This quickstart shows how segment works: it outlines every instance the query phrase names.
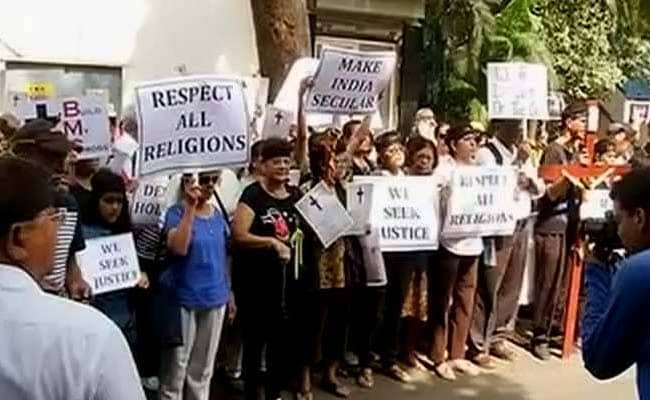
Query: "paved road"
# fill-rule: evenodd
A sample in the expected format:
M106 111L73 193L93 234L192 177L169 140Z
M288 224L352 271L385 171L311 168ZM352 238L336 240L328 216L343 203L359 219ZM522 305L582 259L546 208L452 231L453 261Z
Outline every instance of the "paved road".
M366 391L349 382L353 392L350 400L430 400L434 399L447 400L587 400L619 400L636 399L634 372L630 371L617 379L604 383L598 382L591 378L581 365L581 359L578 354L566 362L555 358L547 363L539 362L522 349L517 347L518 359L513 364L500 363L497 370L484 373L474 378L462 378L452 383L443 381L424 372L415 372L416 378L413 384L404 385L396 383L380 375L376 376L376 387L371 391ZM215 387L211 396L212 400L235 400L241 397L225 394ZM319 391L316 395L316 400L332 400L337 398ZM287 394L282 398L287 399L293 398Z

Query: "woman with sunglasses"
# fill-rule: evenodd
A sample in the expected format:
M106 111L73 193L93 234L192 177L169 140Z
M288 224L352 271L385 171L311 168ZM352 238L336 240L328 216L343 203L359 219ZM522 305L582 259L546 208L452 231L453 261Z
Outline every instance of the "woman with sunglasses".
M83 216L83 233L86 240L96 238L132 232L132 228L128 210L125 184L121 177L106 169L101 169L92 177L91 182L92 189ZM109 317L121 329L131 346L135 345L135 322L134 311L130 299L131 289L123 289L97 295L91 300L91 304ZM143 271L138 287L147 288L149 284L147 275Z
M436 372L442 379L456 380L456 371L473 377L479 373L479 369L465 358L466 346L471 321L478 276L478 261L483 249L482 237L474 236L456 239L449 239L441 235L441 245L439 263L433 270L430 296L429 317L433 332L431 359L434 363ZM442 184L441 207L444 213L453 169L458 166L468 166L477 165L477 134L468 124L452 126L445 139L454 162L447 164L441 164L435 172L439 177ZM448 359L444 358L448 352Z
M219 177L218 172L209 171L198 174L198 182L192 177L184 176L180 186L182 200L167 210L163 230L166 235L167 254L166 269L161 276L161 283L171 288L181 308L182 345L163 349L161 361L160 398L167 400L191 399L196 400L209 398L210 383L223 324L227 311L233 311L229 278L227 274L226 259L228 228L224 216L211 205L210 200L213 195L213 188Z

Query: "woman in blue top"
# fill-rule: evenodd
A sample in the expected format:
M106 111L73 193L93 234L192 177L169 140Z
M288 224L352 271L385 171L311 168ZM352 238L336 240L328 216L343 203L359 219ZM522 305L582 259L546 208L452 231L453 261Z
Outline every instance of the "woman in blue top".
M164 349L161 358L160 399L174 399L207 400L219 341L227 305L231 298L230 285L226 269L227 221L209 202L213 194L213 188L219 179L218 171L199 173L198 186L192 176L185 176L181 184L182 201L168 209L165 217L164 230L167 236L167 251L166 268L161 277L162 284L172 288L177 301L181 306L181 325L183 341L181 346Z
M91 180L92 189L86 207L83 211L83 233L86 240L95 238L122 234L131 232L131 225L128 208L125 185L123 179L109 170L103 169L97 172ZM119 326L132 347L135 341L134 318L133 310L129 302L129 294L132 289L124 289L96 295L90 303L105 314ZM148 287L147 275L143 273L139 283L139 287Z

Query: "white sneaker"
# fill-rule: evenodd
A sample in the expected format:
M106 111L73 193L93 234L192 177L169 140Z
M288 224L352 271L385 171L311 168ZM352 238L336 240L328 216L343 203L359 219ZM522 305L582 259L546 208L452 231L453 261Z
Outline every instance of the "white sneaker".
M464 359L458 359L454 360L450 360L449 363L452 368L456 371L469 376L478 376L480 373L480 368L475 365L469 361Z
M149 391L156 392L158 391L160 387L160 383L158 378L156 377L145 377L140 379L143 387L147 390Z

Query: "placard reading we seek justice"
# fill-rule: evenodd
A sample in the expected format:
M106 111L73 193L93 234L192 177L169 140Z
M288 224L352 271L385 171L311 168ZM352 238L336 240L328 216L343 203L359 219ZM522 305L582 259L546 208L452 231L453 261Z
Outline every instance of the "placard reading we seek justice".
M373 185L370 205L369 226L379 231L379 241L381 250L387 252L433 250L438 249L439 229L439 195L435 177L402 176L398 177L365 177L355 177L353 182L347 189L356 195L362 192L358 190L369 184ZM358 211L354 207L367 207L368 203L362 200L348 203L348 209L351 215L365 215ZM358 221L354 224L364 225Z
M77 261L85 280L91 285L94 295L110 292L135 286L140 278L140 270L133 238L131 233L116 235L86 240L86 249L82 252L77 254Z

